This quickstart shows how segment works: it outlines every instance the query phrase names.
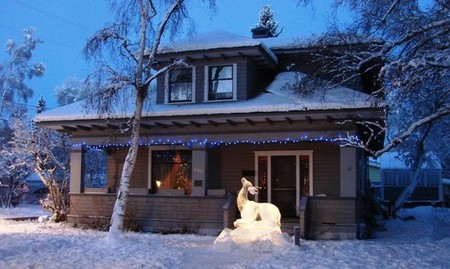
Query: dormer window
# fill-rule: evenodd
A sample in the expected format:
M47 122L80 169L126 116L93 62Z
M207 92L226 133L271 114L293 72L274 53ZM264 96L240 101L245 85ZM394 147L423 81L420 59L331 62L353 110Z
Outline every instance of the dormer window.
M207 92L206 96L208 101L225 100L232 100L236 99L236 64L230 65L212 66L206 67L207 79Z
M168 103L193 102L194 85L193 83L195 74L194 73L193 68L180 68L178 69L173 69L168 72L167 81L168 88L167 86L166 102Z

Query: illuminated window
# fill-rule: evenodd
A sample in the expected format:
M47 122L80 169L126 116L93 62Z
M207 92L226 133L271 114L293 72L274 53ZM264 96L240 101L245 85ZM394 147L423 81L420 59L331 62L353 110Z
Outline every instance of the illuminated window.
M152 184L155 193L168 193L168 190L178 190L189 196L192 192L192 182L191 178L192 170L192 155L191 151L185 150L163 150L159 151L152 151Z

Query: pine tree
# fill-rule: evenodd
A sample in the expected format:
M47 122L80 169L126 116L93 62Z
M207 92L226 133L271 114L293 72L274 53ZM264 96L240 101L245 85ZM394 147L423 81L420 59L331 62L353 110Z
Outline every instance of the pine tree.
M274 12L271 10L270 5L265 5L262 9L259 14L259 22L257 23L253 29L260 28L264 28L267 30L270 37L276 37L282 32L283 28L279 29L278 30L279 24L274 18Z
M38 114L46 110L46 103L44 99L43 100L43 96L41 96L36 107L36 113Z

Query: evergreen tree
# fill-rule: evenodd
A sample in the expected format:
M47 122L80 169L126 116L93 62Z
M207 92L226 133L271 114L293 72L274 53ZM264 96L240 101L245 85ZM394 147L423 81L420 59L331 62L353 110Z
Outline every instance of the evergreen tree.
M270 37L277 37L282 32L283 28L279 29L278 30L279 24L274 18L274 13L271 9L269 5L265 5L262 9L259 14L259 21L255 26L253 29L260 28L264 28L267 30Z
M41 96L36 107L36 112L37 114L41 113L46 110L46 103L44 99L43 100L43 96Z

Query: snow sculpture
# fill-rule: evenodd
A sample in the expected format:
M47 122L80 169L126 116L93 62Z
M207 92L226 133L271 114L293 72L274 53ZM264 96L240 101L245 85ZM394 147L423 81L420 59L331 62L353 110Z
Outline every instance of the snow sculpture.
M223 230L214 243L214 249L221 252L229 252L236 248L247 249L262 252L267 252L275 250L282 250L287 246L292 244L287 234L282 234L281 229L281 215L279 210L275 205L268 203L257 203L248 199L248 193L254 194L258 193L259 188L255 186L245 178L241 178L242 187L238 193L237 202L238 208L242 217L234 222L236 229L232 230L227 228Z
M237 201L237 205L239 210L241 214L241 219L239 219L234 222L234 226L237 228L242 227L246 227L247 225L258 226L262 227L266 229L277 231L281 232L281 215L279 209L275 205L268 203L257 203L248 199L248 191L252 194L258 193L258 187L255 187L244 177L241 179L242 187L238 194Z

